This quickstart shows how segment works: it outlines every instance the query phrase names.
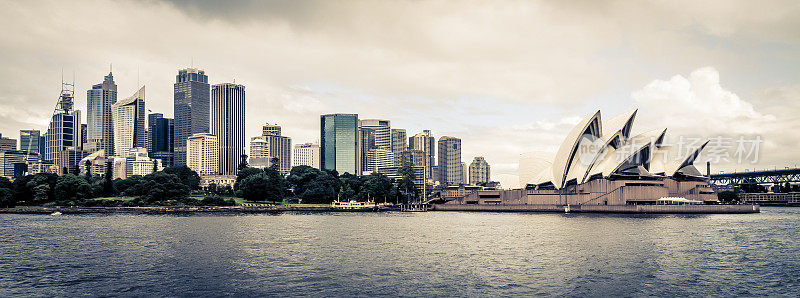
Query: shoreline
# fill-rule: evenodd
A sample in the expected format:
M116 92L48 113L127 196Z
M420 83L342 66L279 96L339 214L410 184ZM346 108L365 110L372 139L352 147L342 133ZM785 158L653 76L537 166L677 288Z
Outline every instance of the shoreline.
M40 208L27 207L9 208L0 208L0 214L51 214L58 211L64 214L174 214L197 213L239 213L243 214L293 212L354 212L333 210L330 206L155 206L151 207L48 207ZM569 213L606 213L629 214L732 214L760 213L760 205L623 205L619 206L589 205L575 205L569 207ZM435 204L428 211L470 212L520 212L565 213L565 206L561 205L473 205Z
M34 208L0 208L0 214L51 214L55 212L60 212L63 214L81 214L104 213L145 214L169 214L192 213L268 213L292 211L321 212L326 212L331 211L330 207L300 206L259 206L255 207L233 206L158 206L154 207L56 207Z

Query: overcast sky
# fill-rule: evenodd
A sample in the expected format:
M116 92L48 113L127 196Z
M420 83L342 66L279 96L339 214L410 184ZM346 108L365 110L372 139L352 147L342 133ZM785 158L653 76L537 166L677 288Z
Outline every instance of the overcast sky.
M18 139L20 128L45 130L59 93L62 71L69 82L75 73L77 107L86 111L86 89L102 80L111 63L121 99L135 93L138 84L147 86L147 108L171 116L176 70L193 65L205 70L211 84L235 81L247 87L247 136L257 136L263 123L278 123L295 144L319 139L319 115L326 113L358 113L361 118L391 119L393 128L406 128L410 136L424 129L431 129L436 137L451 136L462 138L464 163L481 154L491 164L493 179L515 187L519 154L532 151L555 151L571 127L588 114L601 109L604 120L631 108L640 108L633 133L666 126L669 137L690 136L710 139L721 135L764 139L757 164L715 161L712 171L796 166L800 154L800 2L793 1L339 1L0 1L0 62L0 134Z

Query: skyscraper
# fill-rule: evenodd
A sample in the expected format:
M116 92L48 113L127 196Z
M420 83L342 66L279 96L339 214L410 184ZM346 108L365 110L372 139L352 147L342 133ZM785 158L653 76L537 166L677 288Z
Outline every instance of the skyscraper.
M88 142L92 142L96 143L95 148L104 149L107 156L113 156L115 153L114 131L112 113L112 105L117 102L117 86L113 79L113 75L110 71L104 78L102 83L93 85L87 92L87 132ZM82 147L82 143L73 145L76 147ZM79 123L76 132L79 132L80 126Z
M40 153L39 149L40 145L39 143L41 138L39 130L20 130L20 151L25 151L31 153Z
M362 166L361 171L363 175L365 171L373 172L378 170L374 168L375 164L375 156L374 152L375 148L375 129L371 128L359 127L360 139L360 156L359 154L360 163Z
M282 128L278 125L272 125L268 124L263 127L262 136L251 138L250 147L250 161L252 167L257 167L262 168L272 166L272 159L277 157L278 161L277 169L280 173L287 176L291 170L292 156L291 138L280 135Z
M461 140L455 137L443 136L438 140L439 156L439 163L438 163L440 183L444 185L457 185L463 183L462 179L463 177L463 167L461 159Z
M50 121L47 132L45 134L45 143L43 160L52 162L58 166L58 171L62 173L64 168L71 168L72 154L65 154L68 158L62 162L62 151L70 150L75 151L82 142L80 138L80 110L73 110L74 104L73 99L74 95L74 91L70 89L71 85L62 84L62 90Z
M488 183L490 179L490 167L487 161L481 156L476 156L472 162L469 167L469 184L475 185L484 184Z
M210 102L208 78L202 70L191 68L179 70L174 88L174 165L186 165L186 142L189 137L197 133L205 133L209 132L209 110Z
M281 126L280 126L276 124L267 124L263 126L262 130L262 134L263 136L272 135L280 136L281 134Z
M371 133L369 146L362 148L362 154L367 158L362 162L363 170L368 170L373 172L377 172L379 168L390 167L394 166L394 157L392 141L392 131L390 125L390 121L377 119L365 119L360 121L362 130L371 130Z
M196 172L201 176L218 175L219 164L218 153L218 138L212 134L206 133L198 133L188 138L186 145L187 149L186 153L187 157L187 166Z
M17 140L6 137L3 137L1 133L0 136L0 151L16 151L17 149Z
M307 143L303 144L298 144L294 146L293 159L293 167L304 165L319 169L320 167L320 149L319 144Z
M238 173L238 167L245 152L244 149L246 140L245 133L245 86L236 84L227 83L212 85L211 98L211 133L217 136L219 147L218 159L219 163L219 169L218 173L221 175L234 175Z
M120 156L127 156L132 148L143 148L146 146L145 125L145 87L143 86L135 93L129 97L112 105L112 113L114 129L114 152Z
M407 134L405 129L391 129L391 133L392 151L395 157L395 166L402 166L402 158L401 153L408 149L407 138Z
M167 118L163 118L163 115L159 113L148 114L150 141L150 148L148 148L149 155L151 158L160 159L163 166L168 167L172 166L173 160L173 132L174 126L173 119Z
M361 169L359 139L358 114L329 114L325 115L321 115L320 165L323 170L336 170L339 174L350 173L354 175L361 175Z
M425 166L427 179L433 179L434 175L432 169L435 165L435 140L430 130L425 130L422 132L417 134L410 139L409 149L423 151L425 158Z

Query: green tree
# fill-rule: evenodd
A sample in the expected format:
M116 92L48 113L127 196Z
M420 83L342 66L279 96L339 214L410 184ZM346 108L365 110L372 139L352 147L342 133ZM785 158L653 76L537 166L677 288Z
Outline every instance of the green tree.
M278 157L272 157L270 160L270 164L269 168L277 171L280 169L280 165L279 163L280 161Z
M106 197L114 196L115 192L112 179L113 179L113 163L112 161L108 161L107 163L106 161L106 168L103 187L103 196L108 196Z
M54 189L58 179L58 175L50 173L39 173L32 176L26 183L26 191L31 197L25 200L37 204L51 202L53 199L53 189Z
M173 200L186 204L191 203L192 199L188 197L192 190L176 175L167 173L165 171L154 172L141 178L141 182L136 186L139 190L136 191L141 193L141 200L147 204L160 204L166 201Z
M295 189L295 195L305 203L320 203L327 204L336 200L339 192L342 186L342 182L328 171L319 171L319 174L306 184L301 192Z
M5 177L0 177L0 207L4 207L7 208L16 206L16 201L13 195L13 185L10 180Z
M369 200L379 202L390 201L392 187L394 187L391 180L386 175L379 173L373 173L362 177L363 180L361 190L357 197L360 200Z
M67 174L59 177L54 189L54 198L56 202L62 205L79 205L84 201L90 199L92 191L88 182L78 176L71 174Z
M85 176L87 181L91 182L92 180L91 163L91 161L87 160L84 165L85 165L86 170L86 174Z
M246 154L242 154L240 163L238 166L238 171L240 172L245 169L249 167L247 160L247 156L248 157Z
M0 208L10 208L16 206L16 202L14 199L13 195L13 191L9 188L0 188Z
M0 177L0 189L4 189L3 188L11 190L13 189L13 184L8 178L4 177Z
M405 201L409 200L409 197L412 196L416 197L418 193L418 189L414 183L416 176L414 169L409 162L398 169L398 173L402 178L398 182L398 190L402 193L405 198Z
M122 195L129 196L139 196L143 195L146 191L143 184L143 177L138 175L134 175L126 179L118 179L114 180L114 188L116 192Z
M200 178L198 174L194 171L184 165L185 166L177 166L165 168L163 172L177 176L183 184L187 186L191 190L199 189Z
M260 173L248 176L237 183L238 187L236 191L236 195L250 201L282 201L288 192L288 184L283 176L275 170L269 168Z
M306 191L310 182L316 179L320 175L324 173L320 170L304 165L301 166L297 166L292 168L289 174L286 179L294 188L294 192L296 196L300 197L299 196Z
M249 167L241 170L237 173L237 177L236 181L234 185L234 191L238 190L240 185L240 182L246 178L253 175L264 173L264 171L260 169L256 168Z

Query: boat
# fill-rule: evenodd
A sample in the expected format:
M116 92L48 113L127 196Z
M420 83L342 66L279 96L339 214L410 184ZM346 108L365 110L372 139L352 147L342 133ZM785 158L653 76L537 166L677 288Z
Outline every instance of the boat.
M62 213L58 211L56 211L52 213L49 215L55 216L62 215Z
M347 202L335 201L331 203L331 210L336 211L378 211L379 209L378 205L374 202L360 202L353 200Z

